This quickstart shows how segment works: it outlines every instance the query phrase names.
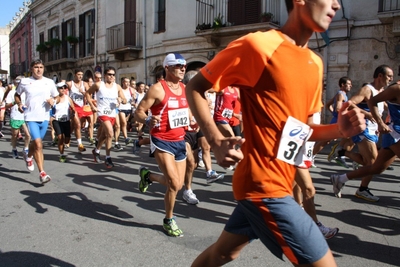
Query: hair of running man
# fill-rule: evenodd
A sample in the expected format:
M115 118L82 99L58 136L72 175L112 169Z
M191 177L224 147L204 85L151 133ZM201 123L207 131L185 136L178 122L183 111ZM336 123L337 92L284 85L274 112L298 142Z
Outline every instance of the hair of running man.
M185 85L199 72L196 70L191 70L187 72L186 72L182 81Z
M344 76L345 77L341 77L339 80L339 84L338 82L340 88L342 85L347 83L347 81L351 81L352 80L348 77Z
M378 77L380 73L381 74L386 74L388 69L389 69L391 68L387 65L383 65L385 64L379 66L375 69L373 77L374 79Z

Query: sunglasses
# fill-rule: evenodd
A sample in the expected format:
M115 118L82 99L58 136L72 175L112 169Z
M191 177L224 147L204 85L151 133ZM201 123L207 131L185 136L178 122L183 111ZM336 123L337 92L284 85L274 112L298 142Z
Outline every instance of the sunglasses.
M188 65L181 64L177 64L172 66L175 68L179 68L180 69L188 67L186 66Z
M115 73L107 73L108 76L115 76Z

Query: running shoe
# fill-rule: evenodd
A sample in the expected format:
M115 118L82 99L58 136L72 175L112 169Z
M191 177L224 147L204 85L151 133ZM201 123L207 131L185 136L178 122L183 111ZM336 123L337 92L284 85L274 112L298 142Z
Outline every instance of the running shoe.
M204 168L205 168L205 165L203 160L199 160L198 165L199 167Z
M388 166L386 170L392 170L390 171L394 170L394 167L390 166Z
M339 182L339 175L335 174L333 175L331 175L330 179L333 186L333 191L336 197L341 198L341 191L343 188L345 184L346 183L343 183Z
M61 155L59 159L59 162L64 163L66 162L66 156L65 155Z
M360 164L354 161L353 160L352 165L353 170L357 170L359 168Z
M0 133L0 138L3 138L4 136L4 135L1 131Z
M27 158L26 163L27 168L30 172L34 171L34 166L32 158L31 159Z
M209 184L216 182L216 181L221 180L224 178L224 174L218 174L216 171L212 170L209 176L208 174L206 180L208 185Z
M196 196L193 192L192 190L185 190L183 193L183 199L189 204L195 205L199 203L199 201Z
M316 223L321 232L324 236L326 240L330 239L336 235L339 231L339 228L332 228L324 226L321 222L318 222Z
M21 133L19 133L18 136L18 140L20 140L20 141L24 139Z
M126 138L124 142L125 142L125 145L129 145L130 142L131 144L131 139L130 138Z
M114 165L111 159L111 157L107 157L105 160L105 164L107 168L111 168L115 166Z
M52 142L52 146L56 146L58 143L58 139L59 138L55 137Z
M92 153L94 157L94 161L97 163L100 163L101 161L100 157L100 153L97 153L95 148L94 150L93 148Z
M70 146L69 142L68 144L64 144L65 149L66 148L69 148Z
M86 149L83 144L79 144L78 149L79 152L83 152L87 150Z
M366 190L361 191L358 189L355 194L356 197L366 200L366 201L375 202L379 201L379 197L374 196L370 191L369 188L365 189Z
M331 150L329 154L328 155L327 160L330 162L337 156L336 153L337 155L336 151L339 145L339 143L337 143L331 147Z
M133 147L132 150L133 154L137 154L135 155L139 154L141 145L139 144L139 140L135 140L133 143Z
M123 150L123 149L120 144L115 144L114 147L114 149L118 151Z
M139 169L139 177L140 175L139 188L140 192L144 193L147 191L148 187L148 186L152 184L151 180L149 178L150 172L146 167L140 166Z
M19 159L19 157L17 149L12 149L12 154L14 159Z
M41 171L43 172L40 172L40 176L39 179L40 177L40 181L43 185L44 184L48 182L51 181L51 177L48 175L47 175L45 171Z
M349 168L349 167L346 162L344 158L340 157L336 157L335 159L336 163L345 168Z
M89 138L89 143L90 145L94 145L95 144L95 140L93 138Z
M183 231L179 229L174 218L170 219L164 219L163 226L164 230L166 231L169 236L176 237L183 237Z
M24 149L23 152L23 159L26 161L28 157L29 149Z

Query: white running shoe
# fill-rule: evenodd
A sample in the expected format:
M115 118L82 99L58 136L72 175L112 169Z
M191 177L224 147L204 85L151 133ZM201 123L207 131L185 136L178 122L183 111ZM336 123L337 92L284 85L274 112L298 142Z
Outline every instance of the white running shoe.
M189 204L195 205L199 203L199 201L196 196L193 192L192 190L185 190L183 193L183 199Z
M321 222L317 222L317 225L321 232L324 236L326 240L330 239L336 235L339 231L339 228L332 228L324 226Z
M48 182L51 181L51 177L48 175L47 175L45 171L42 171L40 174L40 181L43 185L44 184Z
M35 171L34 170L34 168L33 159L27 159L26 162L27 169L31 172Z
M375 202L379 201L379 197L374 196L370 191L368 187L366 190L362 191L361 192L358 188L355 194L356 197L366 200L366 201Z
M205 168L205 165L203 160L199 160L198 165L199 167L204 168Z
M343 186L344 188L345 183L343 183L339 182L339 175L335 174L333 175L331 175L330 179L333 186L333 191L336 197L341 198L341 193Z
M218 174L216 171L212 170L210 175L207 175L207 184L210 184L215 182L224 178L224 174Z

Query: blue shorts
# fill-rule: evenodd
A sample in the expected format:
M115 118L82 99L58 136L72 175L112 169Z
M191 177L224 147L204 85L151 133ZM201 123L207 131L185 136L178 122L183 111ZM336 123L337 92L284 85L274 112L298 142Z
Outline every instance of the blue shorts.
M29 132L31 136L31 140L35 140L39 138L42 140L44 139L48 127L49 121L38 122L34 121L27 121L26 123L28 127Z
M178 162L186 160L187 155L186 150L186 145L184 140L180 141L167 141L156 138L154 136L150 136L150 157L154 157L154 154L156 150L157 149L172 155L175 157L175 161Z
M383 134L382 137L381 147L384 148L388 148L392 145L396 144L398 140L395 139L392 135L388 133L389 134Z
M336 117L332 117L331 122L330 120L330 124L334 124L337 123L338 118Z
M283 254L294 264L309 264L319 260L328 252L328 246L324 237L316 224L296 202L291 195L283 198L270 198L262 199L242 200L238 201L238 204L229 219L224 230L232 234L245 235L251 240L259 238L268 249L277 257L281 259Z
M357 135L352 137L352 141L356 144L360 142L365 139L370 142L377 143L379 138L378 137L376 134L370 134L367 128L363 132Z
M229 124L229 121L221 120L217 121L214 122L218 125L219 124Z

